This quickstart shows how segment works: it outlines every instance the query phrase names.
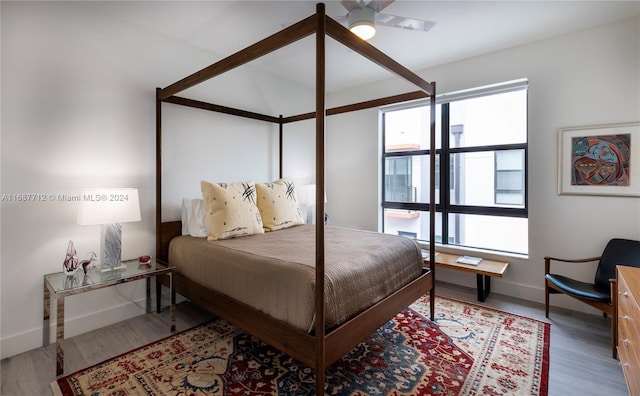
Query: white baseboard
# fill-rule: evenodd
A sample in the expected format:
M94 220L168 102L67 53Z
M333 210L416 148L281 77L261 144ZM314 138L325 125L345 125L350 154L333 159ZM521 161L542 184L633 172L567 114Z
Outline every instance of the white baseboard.
M520 299L544 304L544 285L539 286L509 282L502 278L491 277L491 293L500 294ZM453 284L476 289L476 278L475 274L468 273L444 268L438 268L436 275L437 280ZM550 295L550 306L591 314L601 314L601 312L593 308L570 297L559 294Z
M137 301L131 301L86 315L67 318L65 321L65 338L68 338L137 316L145 313L145 299L143 298ZM43 342L43 331L42 327L37 327L24 332L4 337L0 340L0 358L2 359L41 347ZM49 335L50 343L55 342L56 328L55 315L50 318Z
M65 339L137 316L145 313L145 298L135 301L131 301L86 315L69 318L65 321ZM0 341L0 359L10 357L42 346L42 327L37 327L28 331L4 337ZM491 278L491 293L501 294L525 300L544 303L544 292L543 288L509 282L499 278ZM472 274L446 269L438 269L436 280L476 289L476 277ZM566 296L557 295L552 297L551 305L563 308L597 315L598 311L584 304L578 302ZM55 342L55 316L51 317L49 331L51 343ZM155 300L152 296L152 309L155 309ZM185 299L178 295L178 302Z

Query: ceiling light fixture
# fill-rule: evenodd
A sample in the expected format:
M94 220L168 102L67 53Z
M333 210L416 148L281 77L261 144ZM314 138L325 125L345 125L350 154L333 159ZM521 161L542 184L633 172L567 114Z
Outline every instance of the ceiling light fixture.
M349 30L364 40L367 40L371 38L375 35L375 12L372 8L366 7L359 7L351 10L348 14L348 22Z

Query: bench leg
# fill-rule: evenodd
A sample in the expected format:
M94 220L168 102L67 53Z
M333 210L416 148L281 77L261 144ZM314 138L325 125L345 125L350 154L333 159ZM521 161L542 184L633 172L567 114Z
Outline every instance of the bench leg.
M492 277L486 275L476 274L477 280L477 298L479 302L484 302L486 298L490 293L491 286L490 283L490 278Z

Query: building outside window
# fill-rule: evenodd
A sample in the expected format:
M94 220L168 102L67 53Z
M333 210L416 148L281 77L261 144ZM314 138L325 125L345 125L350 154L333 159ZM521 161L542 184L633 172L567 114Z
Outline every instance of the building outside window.
M527 80L518 81L438 96L436 103L436 243L522 254L528 254L527 167ZM414 235L421 241L429 238L429 185L430 111L428 103L422 101L382 109L383 157L383 232L401 235Z

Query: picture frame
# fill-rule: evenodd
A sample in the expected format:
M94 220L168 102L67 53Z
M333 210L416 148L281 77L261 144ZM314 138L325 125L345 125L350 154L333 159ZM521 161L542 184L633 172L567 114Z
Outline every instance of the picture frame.
M621 196L634 197L640 196L640 122L624 123L563 128L559 129L558 160L558 194L563 195Z

